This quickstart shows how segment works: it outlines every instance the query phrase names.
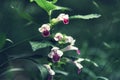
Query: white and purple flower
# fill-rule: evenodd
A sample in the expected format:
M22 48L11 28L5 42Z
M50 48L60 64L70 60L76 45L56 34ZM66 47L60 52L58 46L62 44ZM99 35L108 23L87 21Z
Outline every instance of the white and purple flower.
M69 15L67 14L61 13L57 18L58 21L63 21L64 24L68 24L69 22Z
M78 53L76 54L80 54L80 50L76 47L72 45L68 45L68 46L62 49L63 52L71 50L74 50Z
M52 80L52 79L55 74L54 70L51 69L50 65L46 64L44 64L44 65L48 71L49 72L48 79L48 80Z
M56 41L59 41L63 39L63 35L60 33L56 33L54 37L55 42Z
M52 51L48 54L48 57L52 59L54 63L55 62L58 62L63 54L64 53L60 50L59 49L58 47L54 47L50 50Z
M64 52L65 51L74 50L79 54L80 54L80 50L76 47L73 45L75 44L75 40L70 36L65 36L65 41L66 43L70 43L71 44L61 50Z
M48 24L43 24L39 29L38 28L39 32L41 32L43 36L44 37L48 37L50 34L50 25Z
M78 69L78 75L81 71L81 70L83 67L80 63L85 60L83 58L79 58L79 59L74 61L73 63L75 64Z

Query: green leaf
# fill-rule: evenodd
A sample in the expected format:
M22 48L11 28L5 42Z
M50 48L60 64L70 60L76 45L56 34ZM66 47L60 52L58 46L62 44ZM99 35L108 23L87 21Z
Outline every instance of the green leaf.
M70 19L90 19L102 17L101 16L100 14L89 14L87 15L75 15L70 17Z
M6 36L4 34L0 34L0 50L4 45L6 40Z
M101 76L97 76L97 78L104 80L110 80L108 78Z
M7 41L13 44L14 42L11 40L7 38L6 41Z
M1 74L0 75L1 76L3 76L12 72L25 71L23 69L19 68L11 68L7 70Z
M39 49L47 47L52 46L52 44L48 42L34 42L30 41L30 45L32 46L33 51L35 51Z
M53 0L52 3L55 3L59 0Z
M48 73L47 69L45 67L41 65L37 65L37 66L41 73L42 80L46 80Z
M68 73L64 71L58 70L54 70L55 72L63 75L68 76Z
M91 63L96 67L100 66L96 63L97 62L91 61L91 60L86 58L86 59L83 60Z
M25 7L23 7L23 3L20 1L12 1L11 4L11 8L21 17L29 21L32 21L33 19L33 17L27 12ZM30 0L32 1L34 0Z
M58 0L53 0L53 2L52 2L45 0L34 0L38 5L39 6L44 9L44 10L48 12L49 15L51 15L52 11L57 10L70 10L68 8L55 5L52 3L56 3L57 1ZM30 0L30 2L33 2L33 0Z

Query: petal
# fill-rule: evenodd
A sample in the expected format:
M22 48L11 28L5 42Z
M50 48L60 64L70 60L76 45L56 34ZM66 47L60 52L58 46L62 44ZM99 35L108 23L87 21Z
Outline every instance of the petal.
M63 22L64 24L68 24L69 23L69 19L64 19Z
M49 71L50 76L51 75L55 75L55 73L51 68Z
M60 57L56 52L53 56L53 62L58 62L60 59Z
M61 57L63 54L64 53L60 50L57 50L57 54Z
M80 74L81 70L82 69L78 69L77 73Z
M83 67L80 63L74 62L76 66L77 68L78 66L78 69L84 68Z
M50 50L58 50L60 48L56 47L54 47Z
M56 33L55 38L54 36L55 41L58 41L62 39L63 37L64 36L60 33Z
M85 60L82 58L78 58L80 59L74 60L79 63Z
M44 24L40 27L42 28L49 31L50 29L50 25L48 24Z
M80 54L80 50L76 50L76 51L78 54L79 55Z
M54 52L52 50L48 55L49 58L53 58Z
M43 31L42 35L44 36L42 37L46 37L50 36L50 32L48 30L44 30L46 31Z

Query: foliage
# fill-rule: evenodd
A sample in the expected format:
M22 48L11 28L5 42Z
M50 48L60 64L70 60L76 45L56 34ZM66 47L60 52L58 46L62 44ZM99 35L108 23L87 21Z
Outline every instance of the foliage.
M77 0L73 1L61 0L15 0L9 1L9 0L0 1L0 11L1 9L0 16L0 25L1 23L0 32L0 76L1 80L17 80L21 79L26 80L46 80L49 76L49 72L43 64L49 64L56 74L54 75L53 80L74 80L72 79L80 80L84 80L82 79L89 80L120 80L119 74L120 74L119 66L120 68L119 62L120 64L119 53L120 45L119 24L120 18L119 14L120 4L119 0L112 0L108 1L102 0L103 1L97 0ZM53 39L54 35L58 32L62 32L64 36L73 36L76 41L75 45L80 49L81 53L79 56L75 51L66 51L64 55L58 63L53 63L52 59L48 58L48 54L50 53L52 47L58 46L60 49L70 44L64 44L64 40L58 42ZM43 37L37 29L44 23L52 25L49 37ZM56 20L56 16L64 12L69 15L70 19L69 24L65 25L59 21ZM77 59L83 59L80 65L83 65L83 69L81 70L80 74L77 74L77 67L71 62Z

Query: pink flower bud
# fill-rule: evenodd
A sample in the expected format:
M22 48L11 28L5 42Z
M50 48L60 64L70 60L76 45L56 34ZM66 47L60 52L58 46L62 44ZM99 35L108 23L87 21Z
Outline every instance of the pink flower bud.
M60 33L56 33L54 39L55 41L59 41L63 39L63 35Z
M69 22L69 15L67 14L62 13L56 18L60 21L63 21L64 24L68 24Z
M39 32L41 32L43 36L44 37L48 37L50 34L50 25L48 24L44 24L39 28Z

